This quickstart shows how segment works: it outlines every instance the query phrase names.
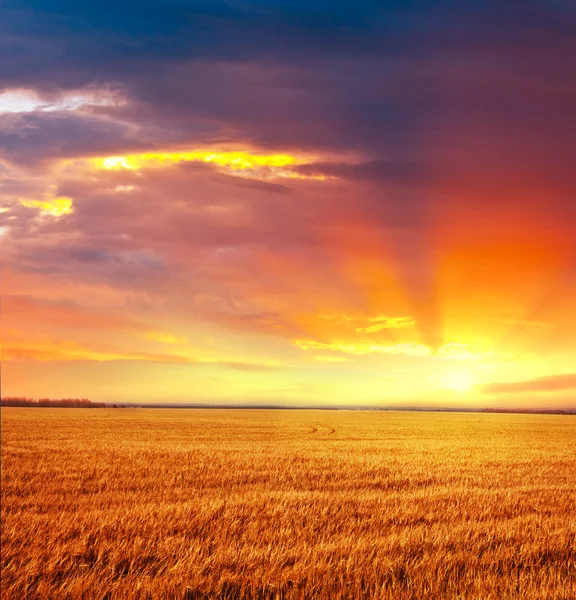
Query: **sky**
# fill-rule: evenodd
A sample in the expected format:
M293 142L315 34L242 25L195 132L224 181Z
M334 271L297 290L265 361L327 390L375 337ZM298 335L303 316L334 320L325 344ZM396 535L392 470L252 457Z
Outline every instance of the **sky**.
M0 215L2 395L38 397L85 397L95 401L319 405L567 408L576 406L576 4L571 0L354 0L139 0L4 0L0 9Z

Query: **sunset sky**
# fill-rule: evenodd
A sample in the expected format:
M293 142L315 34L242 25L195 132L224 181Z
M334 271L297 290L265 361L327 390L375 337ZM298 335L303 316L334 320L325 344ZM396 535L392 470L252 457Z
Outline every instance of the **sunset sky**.
M110 402L194 402L317 405L572 407L576 406L576 4L573 0L421 0L417 1L185 0L5 0L0 9L0 211L2 395L81 397Z

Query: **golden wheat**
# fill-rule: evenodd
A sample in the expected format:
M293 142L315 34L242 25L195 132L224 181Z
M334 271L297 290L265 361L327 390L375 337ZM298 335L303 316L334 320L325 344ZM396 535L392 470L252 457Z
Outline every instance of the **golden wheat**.
M576 599L576 418L565 416L302 411L107 409L2 409L2 599L249 598L379 598Z

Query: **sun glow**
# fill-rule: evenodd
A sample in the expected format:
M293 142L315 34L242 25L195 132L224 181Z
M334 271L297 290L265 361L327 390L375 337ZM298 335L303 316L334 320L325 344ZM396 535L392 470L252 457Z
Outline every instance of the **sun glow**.
M442 387L448 389L452 390L459 394L469 392L476 383L474 379L470 373L462 371L446 374L442 379Z

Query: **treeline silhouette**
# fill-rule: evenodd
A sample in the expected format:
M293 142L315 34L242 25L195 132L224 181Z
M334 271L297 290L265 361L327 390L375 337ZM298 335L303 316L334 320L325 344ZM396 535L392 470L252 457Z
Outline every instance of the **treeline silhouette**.
M70 398L56 399L44 398L36 399L24 397L5 397L0 400L0 406L19 407L50 407L85 408L91 408L106 407L106 404L102 402L93 402L87 399Z

